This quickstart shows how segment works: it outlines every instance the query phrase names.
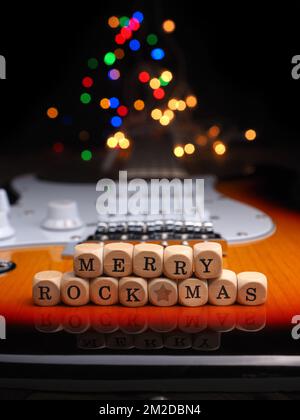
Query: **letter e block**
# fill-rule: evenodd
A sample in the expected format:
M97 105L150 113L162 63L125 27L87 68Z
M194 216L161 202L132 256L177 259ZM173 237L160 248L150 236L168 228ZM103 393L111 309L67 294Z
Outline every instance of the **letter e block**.
M182 305L191 307L202 306L206 304L208 300L208 288L207 279L189 278L178 282L178 286L179 302Z
M258 272L252 272L242 272L237 275L238 287L238 296L237 300L240 304L249 306L253 306L260 305L265 303L267 299L267 280L266 276L262 273Z
M209 303L213 305L222 306L227 306L232 305L236 302L237 294L237 280L236 273L230 270L223 269L221 275L217 278L209 281L208 287L209 299Z
M208 279L217 278L221 274L222 268L222 248L220 244L215 242L207 242L209 241L200 243L194 245L194 266L196 277Z
M41 306L54 306L60 304L60 290L62 275L62 273L58 271L43 271L35 274L33 281L33 300L36 305Z
M75 246L74 259L74 273L78 276L84 278L93 278L97 277L101 275L103 271L103 245L95 243L83 243Z
M97 305L104 306L113 305L118 303L118 279L111 277L98 277L90 281L90 297L91 301Z
M116 243L109 243L104 246L104 271L108 276L117 277L124 277L128 276L132 274L133 256L133 250L134 246L129 243L125 243L120 242Z
M123 277L119 282L119 302L123 305L129 307L138 307L146 305L148 301L148 288L147 282L145 279L137 277Z
M78 277L72 272L64 273L61 284L61 299L66 305L73 306L79 306L86 305L89 301L89 281Z
M176 280L182 280L191 277L193 270L193 251L191 247L183 245L172 245L165 248L164 253L164 272L165 276L171 279Z
M164 249L162 245L146 243L142 243L134 246L134 250L133 257L133 270L136 275L145 278L153 278L158 277L162 274L163 266L163 259Z

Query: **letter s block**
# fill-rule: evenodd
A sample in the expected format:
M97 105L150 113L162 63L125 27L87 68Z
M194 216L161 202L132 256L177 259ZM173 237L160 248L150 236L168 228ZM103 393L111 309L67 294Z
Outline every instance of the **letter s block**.
M95 243L83 243L75 246L74 259L74 273L78 276L84 278L93 278L97 277L101 275L103 271L103 245Z
M69 272L63 275L61 283L61 299L64 304L71 306L79 306L86 305L89 301L90 297L89 296L89 280L76 277L75 273Z
M220 244L216 242L211 242L210 241L199 243L194 245L194 267L196 276L200 278L207 279L217 278L221 274L222 268L222 248Z
M267 299L267 280L266 276L262 273L258 272L252 272L242 272L237 275L238 285L238 295L237 300L240 304L249 306L253 306L260 305L265 303Z
M62 273L58 271L43 271L35 274L33 281L33 300L36 305L41 306L54 306L60 303L60 290L62 275Z
M117 277L123 277L128 276L132 274L133 258L133 245L129 243L116 242L104 245L104 271L108 276Z
M91 301L97 305L104 306L113 305L118 303L118 279L111 277L98 277L90 281L90 297Z
M166 247L164 251L164 272L165 276L171 279L176 280L182 280L191 277L193 270L193 251L191 247L183 245L172 245Z
M133 261L133 270L136 275L145 278L153 278L158 277L162 274L163 266L163 258L164 250L163 246L156 244L145 243L141 243L134 246Z
M123 305L129 307L138 307L146 305L148 302L148 287L147 282L145 279L137 277L123 277L119 282L119 302Z

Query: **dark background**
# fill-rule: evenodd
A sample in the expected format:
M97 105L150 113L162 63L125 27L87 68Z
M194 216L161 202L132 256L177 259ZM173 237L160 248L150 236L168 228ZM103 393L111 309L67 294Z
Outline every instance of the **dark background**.
M0 26L0 53L7 59L7 81L0 81L0 115L2 152L7 150L11 152L34 151L48 142L47 128L44 124L44 113L54 94L62 99L72 93L72 82L82 76L80 66L86 58L86 50L106 49L109 41L109 31L105 22L111 14L119 15L131 13L137 9L145 13L152 30L158 32L162 19L173 18L178 26L173 36L185 54L189 84L199 97L199 118L219 118L241 130L251 127L257 128L260 144L269 147L276 146L287 149L298 146L300 130L298 121L300 94L300 82L291 78L291 57L300 53L299 36L299 8L286 2L262 8L262 3L247 2L239 5L235 3L221 7L216 3L204 7L201 1L138 1L88 2L69 5L65 2L27 3L12 2L1 5Z

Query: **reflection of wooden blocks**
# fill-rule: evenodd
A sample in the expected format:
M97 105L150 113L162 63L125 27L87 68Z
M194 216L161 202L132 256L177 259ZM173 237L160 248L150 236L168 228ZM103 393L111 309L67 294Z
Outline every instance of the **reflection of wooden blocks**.
M198 306L202 306L206 304L208 300L208 288L207 279L189 278L184 280L179 281L178 286L179 302L181 305L193 307Z
M63 302L67 305L72 306L79 306L86 305L89 301L89 281L78 277L72 272L64 273L61 283L61 298Z
M117 277L123 277L128 276L132 274L133 256L133 245L129 243L123 243L109 243L104 246L104 271L108 276Z
M43 271L35 274L33 281L33 300L36 305L41 306L54 306L60 303L60 289L61 285L62 273L58 271Z
M134 337L134 344L137 349L144 350L150 350L159 349L163 348L163 338L162 334L159 334L151 331L147 331Z
M123 349L121 350L126 350L134 348L133 339L133 335L125 334L121 332L114 332L116 333L108 334L106 337L106 347L113 350L118 350Z
M104 334L116 332L119 328L118 315L117 308L113 307L103 307L99 312L99 308L96 308L95 312L93 313L92 314L93 321L92 325L94 330L100 333L106 333Z
M146 243L142 243L134 246L134 250L133 257L133 270L136 275L145 278L153 278L158 277L162 274L163 266L163 259L164 249L162 245Z
M83 243L75 246L74 251L74 273L78 276L84 278L93 278L97 277L101 275L103 271L103 245L95 243Z
M207 312L207 305L200 308L196 307L181 307L178 313L178 329L184 332L193 334L201 332L207 328L208 319Z
M98 277L90 281L90 298L92 302L98 305L103 306L113 305L118 303L118 279L111 277L106 277Z
M242 311L238 311L237 322L236 328L239 330L250 332L257 332L265 328L266 324L266 308L263 304L263 306L247 307L246 308L238 307Z
M69 308L69 309L64 317L63 323L63 327L64 331L70 334L81 334L87 331L90 327L90 320L88 316L77 309L79 308Z
M208 328L211 330L221 332L228 332L234 330L236 326L236 313L235 308L228 306L208 306Z
M148 302L148 293L147 282L145 279L138 277L123 277L119 282L119 300L122 305L130 307L138 307L146 305Z
M176 331L177 332L172 332L164 335L164 346L169 349L175 349L182 350L187 349L192 347L192 340L190 335L179 331L178 332Z
M164 255L164 272L165 276L171 279L176 280L182 280L191 277L193 270L193 251L191 247L183 245L172 245L165 248Z
M219 332L211 331L207 330L200 333L193 338L193 343L192 348L195 350L207 352L219 350L221 343L221 333Z
M222 269L222 248L220 244L215 242L203 242L194 245L194 267L196 276L200 278L210 279L218 277L221 273Z
M237 275L238 285L238 295L237 302L243 305L253 306L260 305L265 303L267 298L267 279L265 275L259 272L242 272Z
M213 305L220 306L227 306L232 305L236 302L237 292L237 280L236 273L230 270L223 269L219 277L215 279L209 280L208 291L209 299L209 303Z
M178 300L178 295L177 282L173 280L165 278L157 278L149 281L148 286L149 300L153 305L158 306L172 306L176 304Z
M96 350L105 348L105 338L104 334L100 334L96 332L90 331L85 332L85 333L78 335L77 340L77 346L79 349L88 350Z

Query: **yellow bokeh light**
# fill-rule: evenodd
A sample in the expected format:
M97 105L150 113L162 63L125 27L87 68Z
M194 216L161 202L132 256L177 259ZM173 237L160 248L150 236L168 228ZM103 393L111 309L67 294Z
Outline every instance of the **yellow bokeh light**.
M50 107L49 109L48 107L47 114L48 118L53 119L57 118L59 113L58 114L58 109L54 107Z
M173 110L174 112L177 108L177 101L178 103L177 99L173 98L174 99L170 99L168 102L168 105L169 109Z
M176 107L178 111L184 111L186 109L186 105L185 101L181 100L180 100L177 102L177 106Z
M100 103L100 107L103 109L108 109L110 106L110 100L108 98L104 98L102 99L101 99Z
M123 132L119 131L114 134L114 138L118 141L124 138L125 138L125 134Z
M191 143L189 143L185 145L184 150L186 154L190 155L194 153L195 151L195 146Z
M155 120L160 120L160 119L162 116L162 112L161 110L156 108L157 109L153 109L151 113L151 117Z
M167 115L163 115L160 119L160 121L159 119L161 125L166 126L170 123L170 120L168 116Z
M162 26L164 31L168 33L172 33L175 29L176 26L174 21L169 19L164 21Z
M109 148L113 148L117 147L118 143L118 141L115 137L111 137L109 138L108 138L106 143Z
M175 115L173 111L169 109L168 108L165 112L164 110L164 116L167 116L168 117L170 121L174 119Z
M145 105L144 101L140 100L136 100L134 103L134 108L138 111L142 111L144 109Z
M108 25L112 28L117 28L119 25L119 19L115 16L111 16L108 20Z
M130 146L130 141L126 138L124 138L120 140L119 143L120 148L124 150L129 148Z
M208 133L207 133L209 138L214 138L218 136L219 136L220 132L220 128L216 125L215 125L211 127L210 127L208 131Z
M216 141L215 143L214 141L213 148L214 150L217 155L224 155L226 151L226 147L224 143L220 141Z
M173 151L174 155L179 158L183 157L184 155L184 148L181 146L176 146Z
M149 83L150 87L154 90L160 88L161 84L158 78L152 78Z
M201 135L201 134L197 136L196 139L196 143L201 146L205 146L207 144L207 140L208 140L206 136L205 135Z
M245 136L246 140L251 141L255 140L257 136L256 131L252 129L250 129L245 132Z
M185 101L187 106L191 108L193 108L197 106L197 99L194 95L190 95L188 96L187 96Z
M172 80L173 76L171 72L169 71L164 71L161 75L162 80L167 83L168 83Z

